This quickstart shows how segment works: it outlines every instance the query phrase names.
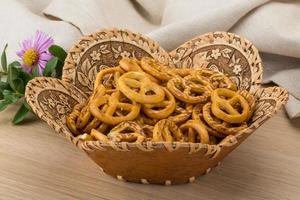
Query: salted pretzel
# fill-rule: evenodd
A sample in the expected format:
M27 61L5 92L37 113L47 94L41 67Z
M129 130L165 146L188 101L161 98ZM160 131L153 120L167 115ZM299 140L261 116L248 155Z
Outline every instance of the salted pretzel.
M164 100L165 94L164 90L157 84L153 82L141 72L137 72L131 71L133 72L128 72L123 74L118 80L118 85L121 92L130 99L136 102L148 104L157 103L158 103Z
M207 130L209 134L219 138L223 138L227 136L210 127L206 122L203 117L203 108L204 104L198 104L193 107L192 115L192 119L198 121L204 125Z
M97 88L100 84L101 85L105 86L105 88L114 90L117 86L116 87L117 80L120 76L120 74L124 73L124 71L121 67L117 66L118 67L112 67L104 69L103 69L97 74L96 79L94 85L94 90L97 90Z
M174 122L178 125L179 124L181 124L189 119L191 115L193 109L193 105L192 104L188 104L183 102L177 101L176 104L176 106L173 112L168 118L170 120Z
M150 118L145 115L146 114L140 113L140 115L138 115L138 116L135 120L137 123L147 125L153 126L160 120L156 119Z
M125 121L127 122L122 122L116 126L112 129L110 131L107 136L111 141L120 142L135 142L140 143L144 141L145 140L145 136L142 129L140 125L133 121Z
M195 120L188 120L188 121L180 126L180 128L183 132L190 129L192 129L195 131L189 131L188 142L197 142L197 136L199 136L200 142L204 144L208 144L209 142L209 135L203 123L199 123L199 121ZM196 132L196 136L195 134Z
M174 74L172 74L169 67L165 66L156 60L153 59L148 57L143 57L141 60L141 66L144 71L149 74L158 79L163 81L167 81L173 78Z
M165 99L161 102L153 104L144 104L142 107L143 112L149 117L151 118L158 119L162 119L166 118L175 110L176 104L174 96L165 88L163 86L163 90L165 91Z
M178 99L184 102L189 103L195 104L198 103L203 103L207 101L210 96L211 91L212 89L209 83L209 82L206 81L204 77L200 78L195 76L187 76L183 78L179 77L172 78L172 79L168 81L167 86L167 87L172 94Z
M90 135L86 133L83 134L79 135L78 134L77 138L84 141L92 141L93 139L94 138Z
M99 120L103 122L108 124L115 125L121 122L126 121L134 120L139 114L140 110L140 104L137 103L127 98L124 98L123 94L119 91L117 91L113 93L112 92L111 96L106 95L96 99L90 103L90 110L93 115ZM116 114L117 110L118 112L123 114L120 116L116 116Z
M237 88L236 84L231 81L228 77L228 76L224 74L219 72L206 69L200 69L196 71L195 70L195 75L198 76L202 76L207 77L215 89L216 88L227 88L236 91L237 89Z
M151 75L147 73L144 73L143 69L140 66L140 61L135 59L126 58L122 58L119 63L121 68L125 71L127 71L125 72L134 71L143 72L145 76L146 76L152 81L156 83L160 82L157 79Z
M105 142L108 142L109 140L106 135L101 132L101 131L94 129L92 129L90 134L94 139Z
M249 104L248 103L243 96L229 89L222 88L218 88L213 91L211 95L212 105L212 113L217 117L229 123L241 123L248 119L250 110ZM238 110L236 107L237 105L241 107L241 110Z
M238 124L231 124L222 120L218 119L216 116L215 117L211 111L211 103L208 103L204 105L203 110L203 117L207 124L214 129L221 133L228 135L234 135L240 131L241 131L248 127L246 122L245 122Z
M183 134L179 128L173 121L167 119L163 119L161 120L155 124L153 131L153 141L156 142L163 141L170 142L177 141L182 142L184 141L184 137Z
M76 127L79 129L84 129L82 130L86 133L88 133L93 129L97 128L102 122L100 121L96 118L94 118L90 111L90 102L94 100L92 99L99 98L105 94L106 94L107 91L104 86L100 85L93 93L87 102L87 105L86 105L82 108L78 117L76 121Z

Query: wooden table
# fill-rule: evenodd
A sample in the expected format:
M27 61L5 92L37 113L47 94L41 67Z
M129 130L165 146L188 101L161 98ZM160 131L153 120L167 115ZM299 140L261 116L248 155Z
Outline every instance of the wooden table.
M13 199L53 199L57 200L76 199L112 199L116 200L137 199L163 199L167 200L184 199L220 199L224 200L231 199L265 199L280 200L284 199L295 200L300 199L300 119L289 121L283 110L264 125L224 160L220 166L212 170L212 172L198 179L195 183L176 186L145 185L122 182L102 173L95 164L83 153L65 139L56 135L46 124L32 117L24 124L20 126L14 126L10 122L15 107L11 107L6 112L0 112L0 199L6 200Z

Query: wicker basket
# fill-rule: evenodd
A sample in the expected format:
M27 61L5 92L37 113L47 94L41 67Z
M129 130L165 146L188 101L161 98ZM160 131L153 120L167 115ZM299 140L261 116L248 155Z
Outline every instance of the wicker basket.
M253 132L287 102L288 94L286 90L280 87L260 88L263 70L258 51L249 41L232 33L222 32L209 33L192 39L176 49L168 53L154 41L142 35L125 30L115 29L101 30L90 35L84 36L72 46L64 64L62 80L51 78L40 77L30 81L26 88L26 99L36 114L54 128L56 132L62 135L82 150L102 168L104 172L122 180L147 184L147 183L164 184L168 185L192 182L199 176L209 172L211 168L215 166ZM148 142L143 144L121 143L111 143L107 144L96 141L84 142L73 137L71 133L66 126L65 118L75 104L85 101L91 93L95 77L98 71L107 67L116 66L122 57L135 57L139 59L145 56L152 57L172 67L191 67L196 66L205 61L209 63L208 67L212 69L227 73L237 84L240 88L250 90L258 99L256 109L248 128L234 136L227 136L219 145L211 145L196 143L156 143Z

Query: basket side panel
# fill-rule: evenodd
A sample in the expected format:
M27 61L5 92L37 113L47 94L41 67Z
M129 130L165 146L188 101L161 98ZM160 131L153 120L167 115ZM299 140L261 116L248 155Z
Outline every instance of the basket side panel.
M168 64L170 63L170 58L168 53L164 50L154 41L140 34L121 29L104 29L83 37L70 49L63 68L63 80L67 82L72 83L78 88L88 94L90 94L93 88L93 85L97 72L104 68L117 66L122 57L131 57L139 59L143 57L152 57L163 63Z
M249 41L242 37L232 33L224 32L216 32L212 33L208 33L197 37L185 43L170 53L174 63L178 67L203 67L222 72L228 74L231 79L237 84L239 88L255 92L260 86L263 70L260 56L257 49Z
M198 146L196 151L192 150L191 146L189 147L179 144L178 148L171 150L164 145L173 145L171 144L163 144L154 147L149 151L142 150L134 145L131 147L118 147L114 145L106 147L104 149L94 148L93 151L87 152L90 157L104 170L104 172L117 178L132 182L143 183L168 184L177 184L191 182L197 177L206 173L208 169L218 164L218 160L213 159L219 152L219 148L215 146L208 147L208 145L196 144L190 144L190 145Z
M87 97L84 93L72 85L63 81L53 78L39 77L32 80L27 84L26 89L25 96L26 100L31 107L34 113L38 115L41 119L47 122L50 126L56 130L56 132L65 136L70 139L72 138L72 134L71 134L66 126L66 117L71 111L74 106L79 103L86 101Z

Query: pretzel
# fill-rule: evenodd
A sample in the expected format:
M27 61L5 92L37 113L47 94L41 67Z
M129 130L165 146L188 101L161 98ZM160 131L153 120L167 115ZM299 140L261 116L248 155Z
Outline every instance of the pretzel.
M206 122L203 117L203 110L202 112L204 104L198 104L193 107L192 115L192 119L198 121L204 125L209 134L219 138L223 138L227 136L210 127Z
M143 112L149 117L156 119L163 119L168 117L174 110L176 106L175 97L174 99L173 95L165 88L162 89L165 91L165 98L162 102L153 104L144 104L142 107Z
M140 66L140 61L136 60L137 59L122 58L119 63L121 68L125 71L127 72L131 71L135 71L144 73L145 77L146 76L152 81L156 83L160 82L156 79L156 78L149 74L144 72L142 68Z
M94 98L99 98L105 94L106 93L106 89L102 85L96 88L98 89L92 94L87 103L87 105L82 108L80 113L76 121L76 127L79 129L84 129L82 130L86 133L90 133L91 130L98 127L102 122L92 116L90 110L89 111L90 103Z
M224 74L219 72L206 69L200 69L196 71L195 70L195 75L198 76L202 76L207 77L212 84L214 88L227 88L232 90L237 91L237 87L235 83L234 83L229 79L227 75Z
M204 125L198 121L194 120L190 120L180 126L180 129L183 131L190 129L192 129L196 132L200 139L201 143L206 144L210 143L209 142L209 135ZM197 141L195 137L196 135L193 134L193 135L189 135L188 142L193 142ZM191 134L194 132L189 131L190 133Z
M126 121L134 120L138 115L140 111L140 104L137 103L131 100L126 98L121 98L125 96L123 96L120 91L117 91L113 93L112 92L111 96L106 95L100 98L95 99L91 102L90 106L90 110L93 115L99 120L103 122L108 124L115 125L121 122ZM115 116L117 110L122 111L122 115L120 116ZM125 110L126 114L123 114ZM100 108L103 107L102 109Z
M238 93L228 89L223 88L219 88L215 90L214 90L211 95L212 105L212 113L217 117L229 123L240 123L245 121L249 116L250 108L248 103L245 99L245 98L238 94ZM238 105L242 108L241 113L234 107ZM224 97L226 98L221 98ZM224 99L227 98L229 99Z
M172 78L172 79L168 81L167 86L167 87L172 94L178 99L184 102L189 103L195 104L196 103L202 103L207 101L210 95L212 89L211 88L210 84L206 81L204 77L200 78L195 76L187 76L183 78L179 77Z
M207 124L214 129L223 134L230 135L234 135L240 131L243 130L248 127L246 122L244 122L240 124L231 124L223 121L214 116L211 111L211 103L208 103L204 105L203 110L203 117Z
M174 74L171 73L169 69L171 69L168 67L163 65L157 61L151 58L147 57L143 57L141 60L141 66L144 71L149 74L160 80L165 81L167 81L173 78Z
M118 86L122 93L130 99L137 102L149 104L156 103L163 101L165 94L164 90L158 85L145 76L144 73L138 72L133 72L128 72L123 74L118 80ZM151 92L154 94L147 94Z
M97 140L105 142L108 142L109 141L106 135L105 136L102 132L95 129L92 129L90 135Z
M135 120L137 123L147 125L154 126L158 121L158 119L155 119L149 118L142 113L140 113L140 114Z
M153 137L153 132L154 126L148 125L142 125L141 128L142 126L142 130L146 137L146 141L151 141Z
M184 141L184 137L181 131L178 127L173 121L167 119L163 119L161 120L155 124L153 131L153 141L156 142L163 141L170 142L177 141L182 142Z
M140 143L144 141L145 140L145 136L142 131L142 129L138 123L131 121L125 121L127 122L122 122L116 126L108 133L107 137L111 140L115 142L135 142Z
M194 107L190 104L185 103L183 102L179 102L179 100L176 104L176 106L174 112L167 118L170 120L174 122L176 123L174 124L180 124L184 122L190 118L193 108Z
M77 138L84 141L92 141L93 139L94 138L90 135L86 133L83 134L79 135L78 134Z
M118 86L116 86L116 81L123 72L124 72L123 69L118 66L119 67L112 67L104 69L103 69L97 74L96 79L94 85L94 90L97 90L97 87L101 85L105 86L105 88L110 89L114 89Z
M84 107L84 103L80 104L75 105L72 111L66 118L66 122L67 126L74 135L76 136L81 134L79 130L78 130L76 126L76 122L78 118L78 117L80 114L81 109Z

